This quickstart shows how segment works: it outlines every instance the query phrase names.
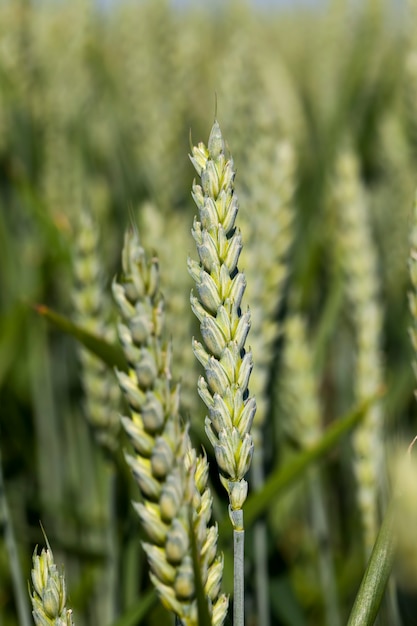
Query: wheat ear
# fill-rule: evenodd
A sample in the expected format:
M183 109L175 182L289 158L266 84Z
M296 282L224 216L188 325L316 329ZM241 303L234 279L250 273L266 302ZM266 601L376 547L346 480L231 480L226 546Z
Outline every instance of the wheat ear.
M217 525L208 526L211 517L212 497L207 486L208 466L205 456L199 458L191 446L187 428L183 425L179 414L180 388L171 381L171 348L163 342L164 305L159 286L159 271L156 256L148 260L136 232L127 232L122 257L123 273L119 281L113 283L113 292L123 320L119 323L119 336L129 367L129 373L117 372L119 383L131 410L131 418L123 417L122 422L134 448L134 455L127 454L126 459L141 490L144 502L134 504L149 540L143 544L151 569L151 578L165 607L175 613L184 626L197 626L197 609L191 547L191 532L195 536L200 563L200 573L210 612L213 626L221 626L227 613L228 599L219 593L223 569L223 557L217 554Z
M359 175L358 164L353 153L347 151L340 155L337 164L337 184L335 195L339 213L341 262L345 275L346 287L356 334L355 393L359 402L381 390L383 378L381 356L382 327L383 321L380 299L377 252L372 237L368 208ZM362 519L365 553L369 557L376 537L378 525L378 497L384 472L382 430L382 413L380 403L373 403L362 422L353 434L354 462L354 470L357 482L357 498Z
M66 587L64 575L59 573L53 557L52 551L47 540L47 548L42 550L40 555L37 554L37 549L36 547L33 556L33 565L31 574L33 589L31 598L33 610L32 613L36 626L73 626L72 613L71 609L66 609Z
M243 602L243 574L244 542L243 505L247 496L248 485L244 478L249 469L253 452L253 443L250 431L256 409L255 398L249 395L248 385L252 367L252 355L245 350L245 343L250 327L250 311L242 312L242 299L246 285L245 276L237 267L242 245L241 232L234 224L239 209L234 187L235 172L232 158L226 154L225 142L216 120L211 131L207 148L202 142L192 149L191 160L201 180L201 185L193 183L192 194L199 211L199 217L194 219L192 233L196 243L199 262L189 259L188 264L190 273L196 283L197 297L191 294L191 307L199 321L204 345L193 339L193 351L205 369L205 377L200 377L198 384L199 393L208 409L206 420L206 432L213 447L220 474L220 478L229 496L229 512L234 532L235 558L234 625L243 624L244 617Z
M101 270L102 265L99 258L99 231L90 213L86 208L81 213L73 263L76 286L73 297L77 321L84 327L99 336L110 340L114 339L110 332L110 326L106 322L107 314L110 309L109 302L105 299ZM104 363L85 348L81 347L79 353L82 366L82 379L85 395L85 415L93 430L98 442L107 449L114 451L118 445L118 435L120 427L120 422L117 409L120 402L120 391L115 380Z

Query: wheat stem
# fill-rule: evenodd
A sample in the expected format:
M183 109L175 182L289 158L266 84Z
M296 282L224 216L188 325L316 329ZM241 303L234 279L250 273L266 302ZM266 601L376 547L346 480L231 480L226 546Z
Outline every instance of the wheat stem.
M234 529L233 533L234 551L234 588L233 611L233 626L243 626L244 622L244 578L243 574L244 570L244 542L245 534L244 530L238 530ZM239 511L241 518L240 522L243 529L243 511Z
M320 474L315 468L310 468L308 472L308 483L311 506L313 529L318 549L318 564L320 580L323 596L325 616L325 623L329 626L341 626L341 618L338 603L338 595L336 581L336 576L330 542L330 530L327 515L323 490L323 486Z

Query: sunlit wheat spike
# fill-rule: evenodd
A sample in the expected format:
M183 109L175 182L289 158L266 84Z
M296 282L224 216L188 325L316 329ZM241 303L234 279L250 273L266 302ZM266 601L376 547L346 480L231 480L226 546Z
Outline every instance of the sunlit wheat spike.
M47 541L47 548L42 550L39 556L36 548L33 555L33 563L31 575L33 591L31 596L32 608L32 613L36 626L73 626L72 613L71 609L66 609L66 587L64 575L59 573L54 560L53 553Z
M207 485L208 467L205 457L198 457L191 445L187 429L183 424L179 413L180 399L180 387L172 382L170 345L164 341L164 302L159 287L159 275L158 260L155 256L148 258L135 230L126 234L122 258L123 270L121 278L113 283L113 293L120 310L119 336L129 367L128 373L118 372L119 384L130 407L131 417L123 417L122 422L134 448L134 454L126 454L126 460L142 493L143 502L134 504L148 538L143 546L148 558L152 580L164 605L178 616L184 626L198 626L196 593L191 551L192 540L191 533L195 536L200 562L200 573L212 620L213 626L222 626L227 612L227 598L219 592L223 566L222 556L217 554L217 527L210 525L212 498Z
M232 158L226 152L226 146L217 120L212 128L207 147L202 143L192 149L191 160L201 180L201 184L193 183L192 194L199 213L194 220L192 232L196 244L199 262L189 259L189 270L196 284L197 295L191 294L191 306L200 323L203 345L194 339L193 346L195 355L204 367L205 377L201 377L198 384L199 392L210 413L206 419L206 432L213 446L222 482L229 495L232 523L237 524L233 511L241 510L247 495L247 483L244 478L249 468L253 452L253 444L250 432L256 409L255 398L249 395L248 385L252 367L252 354L245 349L245 343L250 327L250 310L242 311L242 300L246 285L245 275L237 268L242 245L241 233L235 222L238 211L237 197L234 190L235 171Z

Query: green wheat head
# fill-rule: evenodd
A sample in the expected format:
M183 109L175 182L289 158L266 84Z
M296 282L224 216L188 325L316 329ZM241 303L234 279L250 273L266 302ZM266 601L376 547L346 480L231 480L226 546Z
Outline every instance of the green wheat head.
M36 626L73 626L72 611L66 607L66 585L64 575L59 573L54 560L53 553L47 541L47 548L42 550L40 555L37 554L37 549L36 547L33 556L33 565L31 574L33 589L31 597L33 611L32 612Z
M250 310L242 312L242 300L246 285L246 278L237 266L242 246L241 232L234 224L239 209L234 188L235 171L232 158L228 156L219 125L216 121L212 127L207 148L202 142L192 149L191 160L201 180L201 186L194 182L192 194L200 215L195 218L192 233L196 243L199 261L189 260L189 270L196 284L197 296L191 295L191 306L199 321L204 344L193 340L193 351L204 368L206 377L201 377L198 382L199 393L207 407L206 432L213 446L220 473L220 478L229 496L231 521L235 528L242 523L234 513L241 510L247 496L248 485L244 477L249 469L253 452L253 444L250 432L256 409L255 397L249 395L248 385L252 367L252 353L245 350L245 343L250 327Z
M164 302L159 287L159 271L156 256L148 259L135 231L126 234L123 252L123 274L113 286L113 292L120 311L119 336L129 367L129 373L118 372L119 384L130 407L131 417L123 417L122 422L134 449L134 454L127 454L126 459L141 490L143 502L134 504L148 538L143 546L148 558L152 580L164 605L178 616L184 626L197 626L196 586L191 551L191 533L195 536L200 563L200 574L214 626L221 626L226 616L228 600L220 591L224 559L217 552L217 526L210 525L212 498L208 485L208 464L205 456L198 456L191 445L187 428L179 416L180 386L173 383L171 373L171 347L163 340L164 328Z

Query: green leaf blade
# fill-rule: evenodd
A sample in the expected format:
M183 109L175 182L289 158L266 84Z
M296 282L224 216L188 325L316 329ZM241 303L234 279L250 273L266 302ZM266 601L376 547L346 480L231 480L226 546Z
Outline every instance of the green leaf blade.
M39 314L59 329L65 333L72 336L87 349L100 359L111 368L115 367L122 371L128 371L128 365L121 349L118 345L111 344L104 339L72 321L66 317L59 314L44 305L38 305L34 308Z
M369 561L352 609L347 626L372 626L377 616L384 593L392 568L395 550L395 537L393 532L395 511L394 512L395 502L393 500L386 513L382 525L379 532Z

